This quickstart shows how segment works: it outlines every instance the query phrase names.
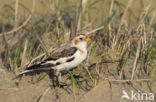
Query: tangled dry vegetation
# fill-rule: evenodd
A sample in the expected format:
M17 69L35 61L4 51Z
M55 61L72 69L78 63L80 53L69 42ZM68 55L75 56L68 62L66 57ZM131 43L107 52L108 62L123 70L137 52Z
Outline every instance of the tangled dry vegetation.
M20 15L17 14L19 8L15 8L15 9L8 5L4 8L11 10L4 15L3 16L7 18L7 22L1 22L0 29L1 48L0 52L3 63L8 71L15 73L15 75L24 70L27 66L31 65L36 62L41 60L48 55L50 51L59 46L63 43L70 41L74 35L78 33L82 33L89 34L92 40L88 48L88 56L87 60L78 67L69 73L63 75L63 79L67 85L73 87L74 94L75 88L81 88L85 90L89 90L95 87L103 80L108 80L111 82L120 82L128 83L132 85L135 82L149 81L154 81L156 78L156 73L155 69L156 61L156 36L155 32L156 28L155 23L155 9L151 8L150 4L142 7L139 3L136 5L140 6L140 13L132 9L134 4L135 0L130 0L124 4L118 0L81 0L76 2L68 0L68 2L60 1L49 3L46 1L42 1L45 5L49 7L50 13L46 15L42 16L36 13L34 9L36 5L35 4L35 0L33 0L32 10L29 10L23 6L25 5L20 4L19 7L26 10L26 14L30 14L23 17L19 18ZM44 72L35 77L35 82L38 82L50 73L48 72ZM33 76L39 73L34 73ZM69 2L74 2L70 4Z

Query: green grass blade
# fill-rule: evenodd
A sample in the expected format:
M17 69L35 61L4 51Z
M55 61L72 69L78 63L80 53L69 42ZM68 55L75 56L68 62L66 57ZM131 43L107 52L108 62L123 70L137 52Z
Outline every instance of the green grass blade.
M42 80L47 76L47 73L42 73L39 77L36 82L37 83Z
M72 81L73 93L74 97L76 98L75 88L76 86L74 77L72 72L68 72L70 73L71 81Z

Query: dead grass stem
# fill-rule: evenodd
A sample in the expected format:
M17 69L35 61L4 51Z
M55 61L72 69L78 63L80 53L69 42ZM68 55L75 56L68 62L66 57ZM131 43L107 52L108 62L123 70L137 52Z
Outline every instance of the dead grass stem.
M15 28L12 30L7 32L3 32L3 33L4 34L0 33L0 37L4 36L3 35L3 34L8 35L12 34L17 31L24 27L30 20L31 19L34 12L35 4L35 0L33 0L33 4L32 8L31 13L27 19L22 23L24 24L22 24L16 28ZM16 10L16 12L17 12L17 11Z

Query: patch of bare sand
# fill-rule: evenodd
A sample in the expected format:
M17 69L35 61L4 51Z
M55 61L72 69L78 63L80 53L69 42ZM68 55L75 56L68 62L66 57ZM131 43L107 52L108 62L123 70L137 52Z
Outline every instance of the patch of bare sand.
M76 96L75 100L74 97L72 93L72 87L70 87L70 92L67 92L66 89L58 88L49 88L51 89L47 91L44 96L40 102L120 102L120 100L122 96L123 95L122 90L125 90L129 95L132 89L134 92L138 92L134 89L136 88L142 90L146 92L156 92L156 82L154 81L149 84L149 86L147 82L141 83L134 83L134 88L133 86L126 83L111 83L107 80L101 80L101 81L95 88L90 91L86 92L80 89L77 89L76 92ZM2 68L2 66L0 66L0 102L39 102L41 96L49 86L51 83L51 81L48 76L43 80L42 80L38 83L33 84L31 80L32 79L31 76L24 76L20 81L18 80L12 80L15 76L14 74L7 71ZM140 101L134 101L126 100L126 99L121 102L152 102L150 101L144 101L146 100ZM19 81L19 84L16 83ZM149 87L150 84L150 89Z

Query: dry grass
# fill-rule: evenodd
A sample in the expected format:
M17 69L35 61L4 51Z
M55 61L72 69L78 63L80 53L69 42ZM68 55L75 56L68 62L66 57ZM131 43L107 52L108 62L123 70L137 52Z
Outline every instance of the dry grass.
M35 0L34 0L32 9L29 18L23 17L25 20L21 19L17 19L20 14L18 12L18 0L17 0L15 4L14 14L10 13L9 15L13 15L14 19L10 16L8 16L8 20L14 21L16 26L14 27L14 23L2 24L0 27L0 39L3 39L2 45L5 47L0 51L3 62L7 69L17 74L28 66L41 60L47 56L53 49L70 40L74 37L76 33L83 33L87 34L91 37L92 41L89 45L88 58L83 64L76 69L70 73L63 75L72 80L69 85L73 85L73 92L75 97L75 87L81 88L85 90L89 90L97 86L99 82L108 76L113 76L117 82L145 81L152 80L155 75L154 63L156 63L155 57L156 53L155 45L156 41L155 30L155 10L151 9L150 6L142 7L141 9L135 8L143 12L135 12L136 11L132 10L133 0L129 0L128 4L124 4L118 0L93 0L95 1L87 0L83 0L77 1L75 5L72 9L60 7L63 5L63 1L51 2L45 1L50 4L49 9L54 13L41 17L35 13L34 9L35 7ZM41 74L36 80L41 80L45 78L45 74ZM6 25L13 26L12 29L8 30ZM132 15L135 13L138 15Z

